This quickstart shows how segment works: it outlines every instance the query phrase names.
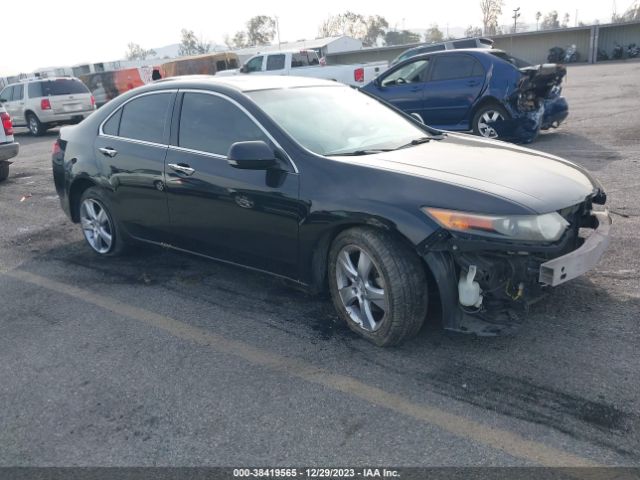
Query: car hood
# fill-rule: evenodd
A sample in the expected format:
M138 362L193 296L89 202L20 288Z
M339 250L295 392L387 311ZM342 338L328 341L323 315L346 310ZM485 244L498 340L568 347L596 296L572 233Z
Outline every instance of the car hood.
M395 151L357 157L334 157L338 160L425 178L483 192L507 200L540 215L583 202L586 198L597 193L600 187L584 169L568 161L549 154L493 140L478 139L469 135L448 133L442 140L433 140L428 143ZM473 211L474 206L469 204L469 211Z

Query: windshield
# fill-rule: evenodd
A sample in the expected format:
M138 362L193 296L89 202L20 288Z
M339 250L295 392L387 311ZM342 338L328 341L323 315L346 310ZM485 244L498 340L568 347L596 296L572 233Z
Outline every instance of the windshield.
M393 149L403 146L415 139L425 136L425 132L400 115L376 100L354 89L341 86L326 86L246 92L248 96L292 137L299 143L313 152L321 155L346 154L361 151L371 151Z

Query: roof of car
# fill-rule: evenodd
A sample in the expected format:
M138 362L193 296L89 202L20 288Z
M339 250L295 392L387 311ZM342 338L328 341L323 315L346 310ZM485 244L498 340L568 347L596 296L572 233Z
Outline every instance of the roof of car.
M290 76L246 75L223 76L201 75L191 75L168 78L158 81L154 83L179 88L193 88L194 84L201 86L224 86L232 88L242 92L261 90L298 88L302 87L325 86L342 86L342 84L332 81L315 78Z

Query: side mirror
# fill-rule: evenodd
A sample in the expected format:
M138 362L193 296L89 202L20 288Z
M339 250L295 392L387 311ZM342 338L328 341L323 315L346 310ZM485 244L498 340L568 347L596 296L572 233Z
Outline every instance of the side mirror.
M4 103L9 101L8 100L4 98L0 98L0 103Z
M230 147L227 156L228 163L235 168L253 170L266 170L278 164L273 149L267 145L264 141L245 141L233 143Z
M239 69L240 73L248 73L248 69L246 65L246 64L244 65Z
M421 123L424 124L424 121L420 114L416 112L413 113L409 114Z

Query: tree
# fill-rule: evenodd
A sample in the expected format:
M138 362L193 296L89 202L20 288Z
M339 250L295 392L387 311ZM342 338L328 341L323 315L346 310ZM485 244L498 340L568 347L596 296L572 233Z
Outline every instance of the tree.
M425 42L433 43L442 42L444 38L443 32L439 30L438 25L433 23L430 28L426 32L424 38Z
M502 11L502 7L504 4L504 0L480 0L480 6L483 17L484 35L495 35L498 27L498 18Z
M421 37L419 34L412 32L408 30L404 30L398 31L393 30L386 32L384 39L387 46L400 45L419 43L421 41Z
M249 46L247 39L246 33L243 31L238 31L232 38L228 35L225 36L225 43L228 47L232 49L236 49L245 48Z
M387 21L384 17L377 15L373 16L369 16L366 20L366 34L362 40L364 46L373 46L377 45L378 39L384 36L388 29L389 25Z
M276 34L276 22L274 18L263 15L259 15L251 18L246 25L247 29L246 34L247 43L252 46L263 45L269 45L275 36Z
M560 24L558 18L558 12L554 10L545 15L540 27L544 30L555 29L560 28Z
M125 58L128 60L145 60L149 57L155 56L156 54L155 50L151 49L147 50L143 49L140 45L132 42L127 44L127 51L125 54Z
M537 11L535 15L536 21L536 30L539 30L539 23L541 16L542 18L542 13L539 11Z
M321 25L319 31L319 37L341 36L345 35L360 39L364 39L367 35L368 27L366 19L361 15L347 10L346 12L328 17Z
M625 12L622 16L621 21L629 21L640 20L640 1L636 0Z
M466 28L464 33L465 37L477 37L482 36L482 28L470 25Z
M192 30L182 29L181 32L182 37L179 49L179 56L185 56L210 53L211 48L211 44L198 38Z
M570 17L569 13L565 13L563 17L562 25L560 25L564 28L567 28L569 24L570 18Z

